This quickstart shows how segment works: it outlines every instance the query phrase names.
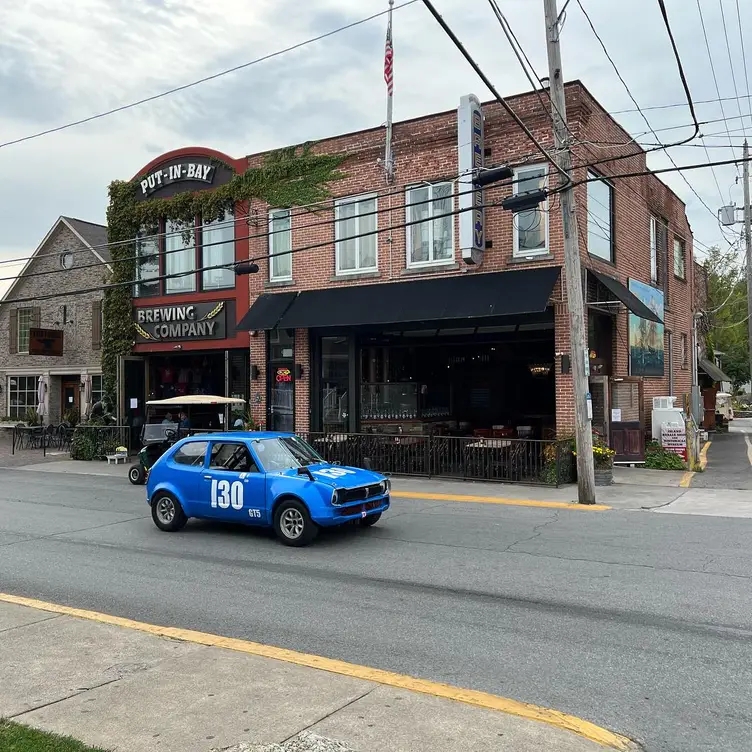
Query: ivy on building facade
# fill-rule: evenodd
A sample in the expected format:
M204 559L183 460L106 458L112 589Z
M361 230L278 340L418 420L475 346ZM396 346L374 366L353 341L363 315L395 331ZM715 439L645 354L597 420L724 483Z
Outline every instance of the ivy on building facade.
M291 147L270 153L260 166L250 168L241 174L235 174L229 182L215 189L190 193L181 193L169 198L137 201L137 191L141 174L131 181L113 181L109 187L109 204L107 212L108 233L113 271L103 301L102 366L105 397L113 407L116 403L118 358L131 353L135 338L132 310L133 283L136 275L136 237L141 229L164 219L191 225L198 215L208 222L220 218L236 204L256 199L276 208L302 207L320 202L330 197L329 184L343 176L339 169L345 156L314 154L309 143L301 148ZM230 167L219 160L211 159L214 164Z

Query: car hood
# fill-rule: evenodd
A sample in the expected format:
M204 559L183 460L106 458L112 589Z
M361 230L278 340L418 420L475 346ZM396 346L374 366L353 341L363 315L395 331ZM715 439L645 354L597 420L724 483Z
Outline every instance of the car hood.
M335 488L352 488L379 483L385 480L385 476L377 472L360 468L324 463L320 463L308 466L316 481ZM285 477L300 477L296 469L290 469L279 473Z

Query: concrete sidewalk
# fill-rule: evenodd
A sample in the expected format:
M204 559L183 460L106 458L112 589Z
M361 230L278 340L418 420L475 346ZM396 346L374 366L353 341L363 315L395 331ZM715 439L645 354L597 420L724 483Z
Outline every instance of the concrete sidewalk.
M209 636L172 630L177 640L151 633L147 625L125 627L70 615L70 609L57 613L0 601L0 716L48 731L76 737L86 743L119 752L203 752L229 748L263 750L267 744L270 750L385 752L541 752L594 752L605 749L637 749L625 740L579 719L497 697L498 702L519 708L524 717L472 704L473 693L465 691L464 703L431 694L426 683L403 676L403 685L424 686L419 692L378 680L387 673L360 667L345 676L347 664L304 655L309 664L319 662L325 671L295 661L297 654L263 646ZM284 661L260 656L263 652L280 654ZM242 653L242 644L253 646ZM104 617L119 624L126 621Z

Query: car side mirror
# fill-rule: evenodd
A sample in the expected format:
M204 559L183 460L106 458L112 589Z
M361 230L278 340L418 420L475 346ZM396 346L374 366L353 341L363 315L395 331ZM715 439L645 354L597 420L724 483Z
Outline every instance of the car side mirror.
M308 466L302 466L297 468L297 474L307 476L310 481L316 481Z

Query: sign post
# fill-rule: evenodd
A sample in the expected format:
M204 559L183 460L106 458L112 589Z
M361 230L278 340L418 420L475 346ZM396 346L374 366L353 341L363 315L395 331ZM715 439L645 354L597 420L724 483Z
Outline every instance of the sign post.
M460 247L463 259L467 264L476 265L482 262L485 245L485 219L483 189L474 185L474 179L484 166L484 120L480 102L474 94L462 96L458 110L459 211L459 229Z

